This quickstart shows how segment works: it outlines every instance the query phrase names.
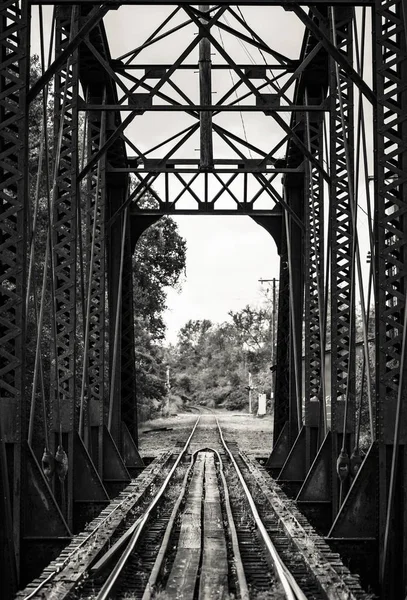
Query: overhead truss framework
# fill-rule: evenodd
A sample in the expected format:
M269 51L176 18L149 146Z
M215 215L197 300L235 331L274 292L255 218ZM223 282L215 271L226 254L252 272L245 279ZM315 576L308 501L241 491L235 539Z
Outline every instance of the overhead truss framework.
M160 213L197 211L209 213L216 211L268 214L276 203L287 207L281 193L280 176L292 172L304 172L303 161L295 167L288 166L283 157L286 145L292 141L301 149L303 154L328 181L327 173L287 121L287 114L328 111L329 103L323 97L318 105L293 102L293 90L299 78L319 53L336 50L327 37L300 59L292 59L271 48L247 23L239 6L220 4L206 10L181 2L144 42L117 59L111 59L102 55L88 38L84 43L109 78L116 84L121 99L114 104L89 102L89 98L79 98L79 111L119 113L123 116L120 130L116 130L79 174L79 182L85 177L98 157L120 136L126 142L128 157L120 167L107 164L107 170L113 173L130 173L133 178L132 191L128 200L133 212L146 212L145 195L150 195L149 211ZM132 124L139 124L141 117L156 112L183 112L191 123L151 146L141 149L126 132ZM239 113L241 117L247 112L265 116L262 122L279 141L265 150L249 141L245 132L238 134L223 125L219 118L229 113ZM189 42L172 64L144 64L139 56L164 40L169 44L183 32ZM225 45L231 38L245 44L261 57L261 64L242 64ZM93 9L70 44L72 49L81 43L91 24L103 16L105 8ZM54 73L60 56L30 91L29 98L33 98ZM211 81L219 81L221 76L222 89L216 102L212 100L214 89L208 87ZM208 55L204 61L197 56L197 49L207 42ZM372 92L355 72L356 81L369 96ZM221 148L216 157L205 148L214 144ZM199 99L195 98L197 72L199 72ZM215 51L219 59L212 65L210 50Z
M274 397L274 443L267 465L292 497L296 497L311 520L318 506L317 526L353 561L371 547L371 580L383 597L403 597L407 582L407 533L405 496L407 421L405 408L407 329L406 295L407 111L407 10L404 0L261 0L207 5L168 1L5 0L0 5L0 467L0 514L9 526L0 529L0 596L7 598L42 566L31 557L52 558L71 535L114 496L143 465L137 450L137 401L133 304L132 253L141 234L164 214L249 215L273 236L280 256L279 304ZM135 47L128 46L120 57L110 53L107 23L112 10L129 10L147 17L149 6L167 5L163 20ZM256 8L268 20L278 6L305 32L298 55L290 57L249 18ZM35 81L30 80L30 37L40 38L41 72ZM360 415L368 412L370 449L362 466L359 447ZM55 5L53 21L45 38L42 6ZM369 247L375 271L364 275L361 256ZM39 31L30 32L30 10L38 15ZM368 319L370 296L375 301L375 326ZM167 48L162 60L156 60L159 48ZM375 353L368 350L375 337Z
M87 40L88 48L117 86L121 97L117 104L94 104L82 99L79 106L83 112L121 112L127 130L133 120L137 123L146 115L157 112L183 112L191 123L143 150L124 132L129 154L125 165L118 167L107 164L108 172L132 174L133 180L132 190L128 200L133 213L154 212L234 212L260 214L270 214L274 206L285 202L275 182L281 174L304 171L303 163L294 168L286 165L284 159L278 158L291 138L302 147L309 158L313 158L295 132L289 128L285 113L327 110L327 104L308 106L295 104L290 97L298 77L322 47L318 46L312 55L300 60L292 60L274 50L257 35L245 21L239 7L219 6L203 10L188 4L176 8L145 42L119 59L107 61ZM261 114L274 122L281 133L280 139L272 148L265 151L249 141L246 135L238 135L224 126L219 118L226 113L247 113ZM184 29L190 41L172 64L145 64L137 57L165 38L167 44ZM241 64L225 46L226 36L233 37L263 55L265 65ZM222 90L215 104L212 99L212 86L218 75L222 81ZM217 52L221 62L212 65L210 49ZM197 78L199 72L199 100L195 100ZM223 150L214 156L213 145L221 146ZM206 43L206 57L196 56L200 52ZM149 206L145 206L146 192L150 197ZM193 153L200 156L188 156L192 144ZM80 178L88 172L85 165ZM186 15L180 21L179 12ZM235 22L232 26L226 16ZM183 81L179 83L180 73Z

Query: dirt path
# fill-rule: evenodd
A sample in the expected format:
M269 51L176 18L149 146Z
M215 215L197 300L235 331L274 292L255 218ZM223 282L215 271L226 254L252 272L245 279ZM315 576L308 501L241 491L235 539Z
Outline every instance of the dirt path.
M258 457L266 457L270 454L272 439L272 417L268 415L262 418L258 418L252 415L234 412L200 409L193 413L181 413L175 416L160 418L146 422L140 427L139 448L142 455L154 457L161 452L172 447L179 440L185 440L188 432L192 427L199 414L216 414L227 439L237 442L240 448L250 455Z

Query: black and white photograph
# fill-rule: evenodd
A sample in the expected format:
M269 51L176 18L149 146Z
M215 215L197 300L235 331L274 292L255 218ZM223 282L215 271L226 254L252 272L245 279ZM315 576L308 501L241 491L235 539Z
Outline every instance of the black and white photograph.
M186 0L0 0L0 600L407 600L407 0L220 0L211 4L193 4Z

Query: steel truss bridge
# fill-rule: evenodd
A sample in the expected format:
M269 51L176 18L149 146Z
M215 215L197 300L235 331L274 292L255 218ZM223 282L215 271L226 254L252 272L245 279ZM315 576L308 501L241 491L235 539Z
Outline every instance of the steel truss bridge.
M324 526L329 538L352 560L368 555L384 599L405 597L407 585L407 413L406 409L407 269L407 6L403 0L319 1L265 0L199 5L174 1L2 0L0 8L0 390L0 549L2 598L9 598L59 552L74 531L78 531L144 466L138 453L135 358L131 258L139 236L165 214L247 214L271 234L281 256L275 380L274 442L267 465L297 500L304 513ZM304 33L295 56L287 57L274 37L261 34L283 17ZM123 56L113 56L109 47L109 20L125 10L138 45L128 35ZM362 463L359 447L361 397L367 417L370 448ZM36 42L43 73L30 81L30 48ZM137 33L151 12L160 17L143 41ZM363 334L363 358L356 360L356 306L360 304L358 332ZM144 119L152 132L150 144L137 138ZM156 46L165 50L160 64L147 52ZM359 371L364 372L365 391L356 385ZM254 132L238 124L254 118ZM330 351L330 379L323 357ZM36 143L31 136L34 125L40 132ZM365 248L371 253L371 264L366 267ZM242 62L242 46L251 59ZM155 135L164 122L162 139ZM374 312L374 332L368 330Z

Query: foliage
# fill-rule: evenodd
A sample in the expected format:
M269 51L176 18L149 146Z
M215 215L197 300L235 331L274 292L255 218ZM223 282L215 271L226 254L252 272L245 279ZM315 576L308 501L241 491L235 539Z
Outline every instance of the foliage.
M163 340L165 333L165 327L163 319L163 314L166 308L166 295L165 288L179 286L180 277L185 268L186 246L185 240L178 234L178 227L174 220L169 217L165 216L147 230L141 237L137 244L133 260L134 276L134 291L135 311L137 315L143 318L149 333L156 340Z
M180 287L180 278L185 268L186 252L186 241L179 235L177 224L169 217L163 217L142 235L136 247L133 260L134 302L137 380L137 400L141 419L149 418L166 403L166 361L161 344L165 334L163 315L166 308L166 287Z
M166 369L160 344L165 332L163 313L166 307L166 286L178 287L185 264L186 244L179 234L176 223L170 217L164 217L143 234L137 245L133 262L137 384L137 394L141 411L149 413L152 407L159 408L167 393L166 382ZM45 301L44 319L41 326L41 355L44 377L37 385L37 392L43 384L44 394L38 393L38 398L43 395L46 400L46 411L50 411L49 402L54 350L53 345L52 303L50 261L48 256L46 285L43 289L43 276L50 219L50 204L52 196L53 161L54 157L53 120L54 97L49 87L46 101L40 93L30 105L29 120L29 188L31 217L28 225L36 224L35 229L31 233L34 240L32 278L27 325L27 395L31 395L37 344L38 317L41 298ZM81 255L82 249L86 247L88 231L87 212L87 189L85 179L81 185L80 220L78 223L82 244L78 244L77 273L78 279L76 338L77 361L80 369L84 346L84 305L81 290L86 292L86 261ZM41 75L41 66L37 55L31 58L31 86ZM85 131L83 117L79 118L79 161L81 162L81 149L86 147L84 140ZM145 206L152 202L150 195L146 193L141 201ZM44 143L44 123L46 127L48 154ZM77 395L80 395L81 377L77 377ZM44 422L42 411L37 410L36 415Z
M172 374L171 381L172 391L180 396L186 404L203 404L214 407L221 406L230 409L241 409L248 406L248 394L249 372L253 375L254 394L265 392L270 389L270 377L269 373L271 348L269 316L266 311L247 306L240 311L229 313L229 320L219 324L215 324L208 320L189 320L179 332L177 345L168 349L167 356Z

